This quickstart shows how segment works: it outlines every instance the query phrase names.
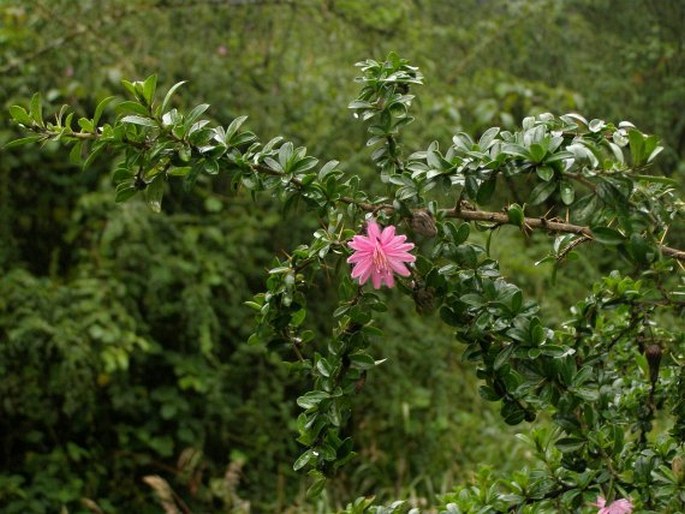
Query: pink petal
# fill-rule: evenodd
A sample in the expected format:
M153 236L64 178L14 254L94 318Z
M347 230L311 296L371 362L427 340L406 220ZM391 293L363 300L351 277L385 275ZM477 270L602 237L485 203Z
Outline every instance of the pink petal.
M367 282L374 268L370 267L362 273L358 278L358 281L360 285L362 285Z
M347 260L348 263L355 263L360 262L366 260L373 261L373 255L371 252L357 251L350 256Z
M348 241L348 246L356 250L364 250L373 251L374 247L375 247L375 243L368 238L364 236L356 235L349 243Z
M400 275L405 277L410 275L410 271L402 261L397 260L388 258L388 263L394 272Z
M633 509L633 505L631 501L627 499L619 499L606 506L606 499L599 495L596 502L592 505L599 507L597 514L631 514Z
M372 271L371 274L371 278L373 286L375 289L379 289L381 286L382 276L381 278L381 273L380 273L376 271Z
M389 259L393 259L398 261L407 262L414 262L416 259L416 257L404 251L398 252L387 253L386 256Z
M390 239L386 241L383 241L385 245L391 246L397 244L402 243L406 240L406 236L402 234L398 235L395 235Z
M383 229L381 234L380 239L382 245L386 245L390 243L395 237L395 226L390 225Z
M377 223L373 220L369 220L367 223L367 234L369 239L373 242L379 239L381 234L380 229Z
M607 514L631 514L633 509L633 504L628 500L624 499L620 499L611 503L607 510Z
M410 243L403 243L405 244L400 244L392 246L388 246L384 248L385 252L388 253L404 252L412 250L414 248L414 244Z
M372 266L372 262L368 261L364 261L356 264L352 271L351 278L357 278L371 271Z
M386 273L383 278L387 286L391 288L394 287L395 283L394 282L394 277L392 273Z

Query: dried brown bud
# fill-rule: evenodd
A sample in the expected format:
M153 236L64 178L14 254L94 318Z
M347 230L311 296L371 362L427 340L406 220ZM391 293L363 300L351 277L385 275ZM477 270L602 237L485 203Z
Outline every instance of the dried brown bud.
M685 458L681 455L676 455L672 460L671 465L671 469L673 473L679 482L681 482L685 476Z
M422 314L428 314L434 311L436 307L435 289L431 287L427 287L422 284L417 284L413 291L413 296L417 313Z
M649 365L650 379L651 383L655 383L658 379L660 363L662 358L663 352L661 348L658 344L650 344L645 350L645 356Z
M410 223L411 227L416 234L430 238L434 237L437 233L437 229L432 215L425 209L415 210Z

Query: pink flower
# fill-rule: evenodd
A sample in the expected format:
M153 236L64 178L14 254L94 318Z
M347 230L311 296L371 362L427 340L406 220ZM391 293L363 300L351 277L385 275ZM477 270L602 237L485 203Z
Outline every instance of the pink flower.
M365 283L370 277L375 289L379 289L384 282L388 287L394 287L394 279L393 272L403 276L409 276L410 272L405 263L414 262L416 258L408 252L414 248L414 243L406 243L406 236L395 234L396 227L390 224L381 231L379 225L373 220L369 220L367 225L366 236L356 235L347 245L356 251L346 260L354 265L351 276L361 284Z
M599 496L596 503L592 504L600 509L597 514L632 514L633 506L630 500L624 499L619 499L606 506L606 499L601 496Z

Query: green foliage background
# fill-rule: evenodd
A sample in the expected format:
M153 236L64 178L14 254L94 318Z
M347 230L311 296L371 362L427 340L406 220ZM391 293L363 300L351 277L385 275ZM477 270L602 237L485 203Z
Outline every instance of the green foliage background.
M278 349L245 344L254 322L243 303L261 289L272 257L289 251L318 227L318 220L230 190L220 179L191 191L173 190L165 201L163 216L151 213L141 202L114 206L110 176L113 156L104 156L84 172L60 147L49 145L41 153L29 146L0 152L0 382L0 507L5 512L90 512L88 498L104 512L160 512L143 476L162 475L193 511L242 512L333 510L359 495L432 497L472 478L482 463L507 472L531 458L490 406L478 399L473 371L461 361L459 345L435 318L414 316L410 305L397 301L385 318L385 337L375 343L390 360L364 385L351 427L360 455L316 506L306 502L302 481L290 465L298 453L295 435L296 397L307 385L283 363ZM0 105L26 103L33 91L45 91L53 113L65 102L90 113L103 97L120 92L120 79L137 79L156 72L163 87L189 79L181 100L210 103L217 120L248 114L250 128L266 139L281 133L320 157L341 159L346 170L373 182L363 127L352 123L346 105L355 95L353 62L395 50L420 67L428 78L406 146L420 147L463 130L476 135L491 124L511 128L528 114L577 110L606 119L628 119L665 140L664 174L683 180L685 83L681 3L640 0L544 0L256 2L199 0L17 1L0 2ZM551 285L550 269L527 264L545 255L534 239L522 243L518 235L501 230L491 244L511 279L542 301L549 322L558 322L601 274L621 265L590 249ZM321 281L311 316L324 334L333 304L331 284ZM0 120L0 145L20 136L5 115Z

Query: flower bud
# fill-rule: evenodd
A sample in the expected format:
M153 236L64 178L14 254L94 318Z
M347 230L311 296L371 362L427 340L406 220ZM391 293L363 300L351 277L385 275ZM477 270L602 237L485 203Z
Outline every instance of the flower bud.
M432 215L426 209L421 209L413 212L413 215L410 223L411 227L416 234L430 238L434 237L437 233L437 229Z

